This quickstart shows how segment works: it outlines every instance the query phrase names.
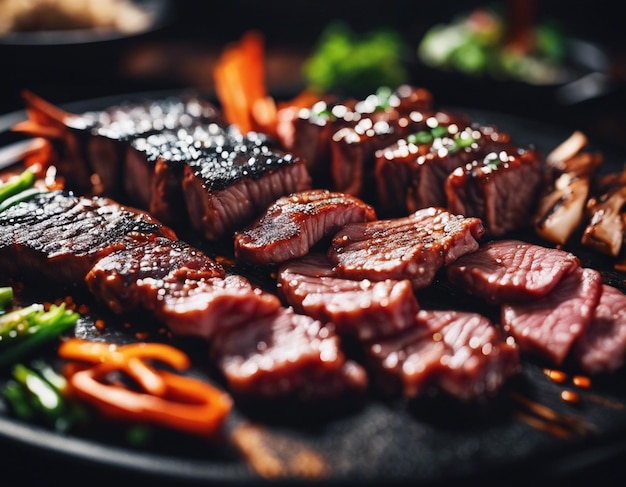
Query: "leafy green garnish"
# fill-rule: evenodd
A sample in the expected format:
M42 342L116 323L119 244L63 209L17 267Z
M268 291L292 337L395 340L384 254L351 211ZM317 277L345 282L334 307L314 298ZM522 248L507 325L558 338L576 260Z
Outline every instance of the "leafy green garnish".
M346 23L337 21L329 24L320 36L312 54L305 62L303 69L304 78L309 88L320 93L336 93L360 97L373 93L380 86L397 86L408 80L408 74L404 61L407 50L406 44L395 30L381 28L362 34L353 31Z

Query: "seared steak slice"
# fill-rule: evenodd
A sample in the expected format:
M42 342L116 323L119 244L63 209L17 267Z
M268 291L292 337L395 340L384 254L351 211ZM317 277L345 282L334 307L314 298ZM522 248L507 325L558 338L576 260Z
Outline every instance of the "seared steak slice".
M325 323L332 322L340 335L356 337L360 341L392 335L413 325L419 306L410 281L406 280L397 281L389 279L381 281L343 279L334 276L331 265L323 254L309 254L301 258L293 260L285 264L280 268L277 276L278 290L283 299L297 311L308 315Z
M489 235L501 236L511 231L518 230L531 226L532 217L541 188L542 178L542 162L537 152L533 149L519 149L515 151L490 152L485 157L455 169L445 181L445 191L448 203L447 208L453 213L481 218Z
M599 272L589 268L578 268L563 277L547 296L522 303L511 303L502 305L501 314L501 322L505 330L516 339L521 351L531 353L544 358L556 365L562 364L573 345L585 331L591 322L602 291L602 284Z
M257 264L278 264L307 254L314 245L326 238L331 237L347 223L371 221L376 218L375 210L356 197L342 193L321 189L312 189L291 194L278 199L252 224L243 230L235 234L234 247L235 257L245 262Z
M599 303L595 309L591 322L573 346L573 355L576 362L585 373L596 374L614 372L623 366L626 358L626 295L616 288L607 284L603 284Z
M574 254L561 250L533 244L517 240L501 240L488 243L475 252L463 256L447 266L446 271L450 281L468 293L489 303L522 302L545 296L553 289L566 274L580 267L580 261Z
M185 202L192 227L210 241L215 241L223 236L232 237L234 232L247 226L278 198L292 193L310 189L311 180L303 160L292 155L270 147L265 136L251 132L244 135L238 132L234 127L230 127L223 136L214 138L210 144L202 147L201 155L184 167L183 186Z
M154 311L158 300L164 299L163 294L159 295L160 290L168 290L164 284L174 281L195 281L226 276L222 266L199 250L190 246L183 241L151 236L136 240L134 244L113 252L98 260L86 275L85 281L92 294L105 303L113 311L117 313L129 312L144 309Z
M336 234L328 251L328 258L333 265L336 276L353 279L367 279L378 281L389 279L401 280L410 279L415 290L423 289L431 284L436 274L443 266L451 263L463 255L476 251L479 247L478 239L482 237L484 229L480 220L476 218L467 218L452 214L440 208L432 208L420 210L406 217L361 223L350 223Z
M228 329L216 335L210 344L210 355L224 375L231 391L237 395L269 399L284 398L294 398L307 401L341 397L347 393L362 392L367 388L367 376L361 366L345 357L340 347L339 338L330 324L324 324L308 316L295 313L292 308L282 308L274 313L250 321L243 326Z
M424 125L415 132L376 152L375 173L377 194L382 210L390 215L401 216L429 206L446 207L445 180L453 170L489 151L496 147L503 147L510 139L508 134L499 132L492 127L475 127L467 117L445 112L438 112L433 116L427 118Z
M9 208L0 214L0 261L5 274L22 277L36 277L39 281L49 279L53 282L70 283L82 282L89 270L97 260L114 251L121 249L143 235L157 235L175 239L176 235L170 228L163 225L144 212L123 206L109 199L101 197L81 197L61 191L43 193Z
M400 392L404 397L413 398L439 393L443 393L461 400L471 400L479 397L496 395L507 379L520 371L519 352L513 341L505 339L489 319L476 313L456 311L438 311L420 310L417 315L415 326L397 335L374 341L368 347L368 361L374 372L379 385L388 393Z

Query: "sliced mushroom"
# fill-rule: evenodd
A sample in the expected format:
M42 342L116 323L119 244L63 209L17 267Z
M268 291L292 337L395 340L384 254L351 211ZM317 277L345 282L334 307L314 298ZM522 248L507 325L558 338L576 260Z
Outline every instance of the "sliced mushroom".
M619 188L598 198L594 198L590 199L586 209L592 214L590 220L583 233L581 241L585 245L597 251L614 257L618 256L623 245L624 237L624 233L626 226L625 218L626 192L626 185Z
M585 209L589 193L590 183L589 177L580 177L571 173L564 173L555 180L554 189L540 199L534 223L537 235L546 240L558 245L564 245L581 225L585 216Z

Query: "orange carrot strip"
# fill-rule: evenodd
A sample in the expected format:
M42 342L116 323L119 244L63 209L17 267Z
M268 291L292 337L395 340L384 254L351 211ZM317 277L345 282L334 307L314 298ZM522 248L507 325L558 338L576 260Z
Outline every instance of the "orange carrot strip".
M232 401L226 393L199 380L167 372L159 372L166 386L165 396L161 397L131 390L119 385L113 385L102 382L112 367L107 364L100 364L73 374L69 379L69 385L77 396L92 403L102 414L114 419L139 422L147 422L161 425L185 432L203 436L215 435L232 408Z

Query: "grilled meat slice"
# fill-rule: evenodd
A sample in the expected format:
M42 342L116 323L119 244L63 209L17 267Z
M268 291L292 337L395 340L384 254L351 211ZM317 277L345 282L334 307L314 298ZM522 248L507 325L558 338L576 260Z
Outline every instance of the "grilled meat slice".
M577 340L573 348L573 357L582 370L589 374L597 374L614 372L623 366L626 358L626 295L616 288L607 284L603 284L599 303L595 309L592 320L583 333Z
M368 363L374 372L378 386L388 393L400 393L407 399L442 393L464 401L497 394L505 382L520 371L519 351L513 341L504 339L500 331L485 316L469 312L420 310L417 315L415 325L402 333L379 340L372 341L368 348Z
M270 264L279 264L291 259L303 256L313 247L321 241L331 237L347 223L371 221L376 218L375 209L354 196L322 189L311 189L279 198L251 225L235 234L234 247L235 257L244 262L263 265Z
M231 391L238 396L270 399L285 398L294 398L305 401L313 401L337 398L349 393L361 393L366 389L368 381L364 369L356 363L346 358L340 347L340 341L331 324L324 324L308 316L295 313L292 308L281 308L274 313L250 321L243 326L226 330L216 335L210 344L210 355L224 375Z
M50 162L56 166L59 174L65 179L67 187L83 191L112 195L121 190L123 160L128 141L134 138L162 131L189 127L196 124L224 123L221 114L212 103L192 94L183 96L124 103L101 110L76 114L67 112L47 102L28 90L23 93L30 120L14 125L13 130L33 136L40 136L51 140L56 150L55 160Z
M446 271L449 280L469 294L475 296L488 303L495 304L514 302L523 302L546 296L559 282L567 274L579 268L581 264L579 258L567 251L545 247L517 240L497 240L487 243L475 252L463 256L447 266Z
M564 276L552 290L544 297L524 302L503 304L501 310L501 322L505 330L514 337L521 351L534 354L547 360L553 365L561 365L569 353L573 345L585 331L591 322L602 292L602 284L599 271L589 268L577 268Z
M343 279L334 276L331 265L323 254L316 253L307 255L284 264L279 270L277 276L278 290L283 299L297 311L308 315L325 323L332 322L341 336L351 336L362 342L394 334L413 325L419 305L409 280L398 281L389 279L381 281Z
M137 239L135 244L113 252L98 260L86 275L85 281L92 294L105 303L113 311L117 313L130 312L145 309L154 311L158 301L164 299L163 289L167 289L165 283L192 281L217 277L225 278L225 271L222 266L199 250L190 246L183 241L150 235L143 239Z
M451 263L463 255L476 251L479 247L479 240L484 233L484 227L479 219L454 215L440 208L433 207L420 210L406 217L368 222L348 224L334 236L328 252L328 258L333 265L336 276L353 279L369 279L375 281L390 279L400 280L410 279L415 290L422 289L431 284L436 274L443 266Z
M173 230L157 221L144 212L123 206L105 197L80 197L64 191L54 191L39 194L0 213L0 259L4 273L13 276L28 277L68 284L82 282L90 268L101 258L112 252L133 244L134 240L150 234L175 239L176 235Z
M186 206L192 227L210 241L214 241L224 236L231 238L234 232L248 225L279 197L311 188L311 179L303 160L290 154L270 147L265 136L251 132L244 134L239 133L234 127L229 127L222 137L214 137L209 144L203 146L200 156L185 166L182 184Z
M626 186L622 186L606 192L599 197L590 198L587 202L587 211L591 216L587 225L585 226L581 240L582 244L604 254L614 257L618 257L622 251L626 230L626 213L624 209L626 205Z
M535 203L541 189L542 175L542 162L537 151L533 149L519 149L514 151L504 150L489 153L483 158L454 170L445 181L445 189L448 210L457 214L481 218L488 235L501 236L509 232L525 228L531 225L531 217L535 210Z

